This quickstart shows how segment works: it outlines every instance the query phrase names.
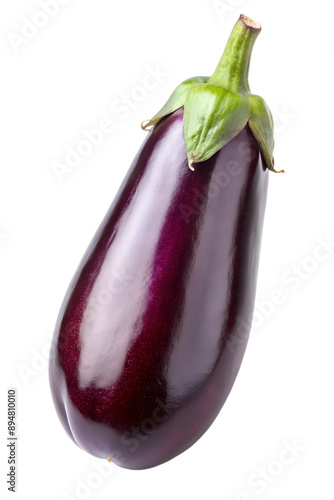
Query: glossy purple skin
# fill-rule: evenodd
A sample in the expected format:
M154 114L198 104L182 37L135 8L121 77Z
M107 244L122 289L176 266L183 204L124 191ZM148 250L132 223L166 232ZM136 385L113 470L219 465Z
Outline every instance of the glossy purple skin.
M195 172L188 169L183 136L183 109L161 120L149 134L133 163L114 201L84 256L67 292L56 325L53 354L50 358L50 382L55 405L63 426L79 446L96 457L111 458L114 463L129 469L149 468L167 461L186 450L198 440L213 422L227 398L237 375L247 343L254 304L262 230L267 193L268 171L263 166L258 146L248 127L209 160L195 165Z

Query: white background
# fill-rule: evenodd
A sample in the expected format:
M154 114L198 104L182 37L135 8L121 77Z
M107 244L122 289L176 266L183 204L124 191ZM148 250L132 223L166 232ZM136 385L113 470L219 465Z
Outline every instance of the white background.
M334 353L333 288L334 276L332 78L333 33L329 1L318 2L251 0L168 0L128 0L124 2L64 0L53 16L40 14L42 0L9 0L1 2L1 90L0 95L1 145L0 246L1 268L1 405L0 476L1 492L12 498L7 490L6 408L7 388L16 387L18 395L18 477L16 498L42 500L125 498L166 500L172 498L228 500L333 498L333 405ZM265 98L275 117L276 137L275 156L277 168L285 168L286 174L271 174L257 292L256 319L241 370L227 403L210 429L191 449L164 465L145 471L129 471L98 460L76 447L61 428L49 392L47 361L50 338L63 296L78 264L145 135L139 123L153 115L180 81L195 75L211 75L240 12L260 21L263 28L254 48L250 74L251 90ZM85 138L83 130L93 130L108 118L114 126L77 166L59 178L54 171L54 162L65 163L66 152ZM142 83L151 69L161 73L149 90ZM121 113L114 108L128 95L130 100ZM26 28L33 19L37 28ZM22 31L31 38L20 39ZM292 446L295 452L283 451Z

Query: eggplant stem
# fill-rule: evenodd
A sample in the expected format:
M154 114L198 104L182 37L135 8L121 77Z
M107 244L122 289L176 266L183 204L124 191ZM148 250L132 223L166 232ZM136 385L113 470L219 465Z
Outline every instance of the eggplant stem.
M247 26L256 30L261 30L261 24L258 22L242 14L240 16L241 21Z
M250 92L248 77L251 54L255 41L261 30L261 24L242 14L241 14L231 33L222 56L212 76L209 78L208 83L212 83L223 87L232 92L245 94Z

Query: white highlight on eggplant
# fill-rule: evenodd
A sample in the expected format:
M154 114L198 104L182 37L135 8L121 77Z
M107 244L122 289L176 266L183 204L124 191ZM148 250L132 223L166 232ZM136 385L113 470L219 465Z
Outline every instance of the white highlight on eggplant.
M164 141L160 141L155 148L149 161L156 165L156 154L161 158L161 164L159 169L147 166L144 181L140 183L123 217L119 222L114 241L110 247L88 299L86 309L88 314L84 318L80 330L81 352L78 369L79 386L82 388L93 385L99 388L109 387L117 381L121 374L126 360L130 345L141 332L141 323L147 298L148 288L147 283L151 278L152 265L155 257L155 250L166 213L166 204L170 199L177 183L179 150L169 151ZM180 129L174 125L171 134L180 135ZM168 175L161 175L161 170L168 171ZM137 291L131 293L131 286ZM182 129L182 119L178 123ZM139 293L140 283L143 289ZM108 289L111 293L108 300ZM135 316L132 311L138 311ZM115 281L117 274L120 278ZM138 260L138 253L142 256ZM131 310L131 315L126 313Z

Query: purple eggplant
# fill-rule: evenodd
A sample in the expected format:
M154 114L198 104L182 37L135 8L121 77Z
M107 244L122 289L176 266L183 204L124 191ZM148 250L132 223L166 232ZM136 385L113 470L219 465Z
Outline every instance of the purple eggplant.
M269 170L273 170L272 117L261 97L250 94L247 77L252 46L260 30L259 24L241 15L233 30L220 63L212 77L196 77L182 83L159 113L142 127L151 128L111 206L85 254L65 296L56 325L50 364L50 385L55 406L64 428L77 445L91 454L129 469L145 469L164 463L186 450L204 434L219 413L234 383L246 348L253 312L263 223L266 202Z

